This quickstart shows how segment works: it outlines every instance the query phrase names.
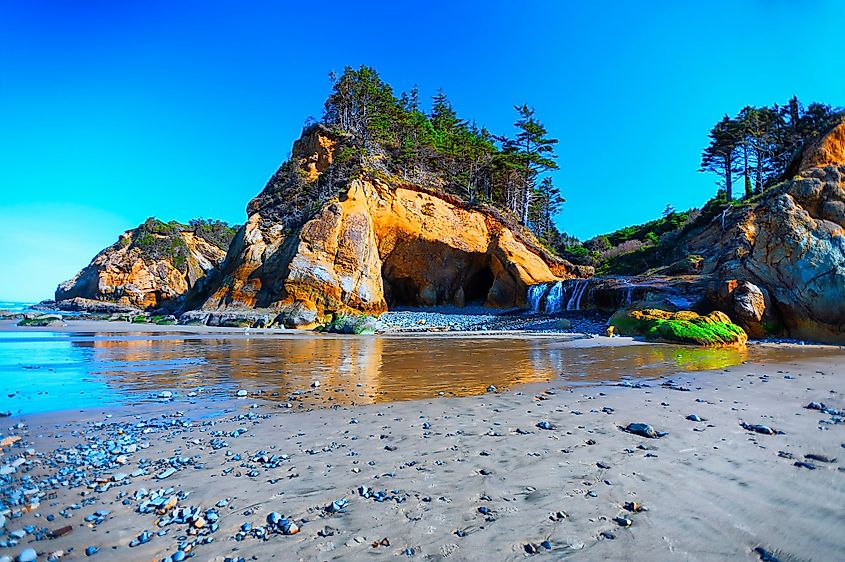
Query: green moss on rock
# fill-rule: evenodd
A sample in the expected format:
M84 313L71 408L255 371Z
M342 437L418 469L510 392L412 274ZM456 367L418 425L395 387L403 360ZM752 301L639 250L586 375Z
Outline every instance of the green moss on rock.
M377 319L371 316L363 315L350 315L342 314L337 316L330 322L317 328L316 331L328 333L363 335L373 335L379 328Z
M748 337L742 328L731 322L726 314L716 311L703 317L692 311L669 312L657 309L646 309L642 310L627 310L619 311L611 317L610 323L620 335L641 336L649 340L698 345L710 347L721 347L742 346L746 344Z

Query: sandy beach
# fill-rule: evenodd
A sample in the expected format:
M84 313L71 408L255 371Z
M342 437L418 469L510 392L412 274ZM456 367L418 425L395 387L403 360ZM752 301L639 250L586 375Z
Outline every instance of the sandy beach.
M555 560L845 560L845 471L845 415L845 363L838 347L794 346L776 362L746 363L725 369L684 374L643 384L572 386L554 380L458 398L440 398L300 411L248 395L211 403L184 396L154 404L11 417L0 420L4 495L19 489L21 504L5 517L6 540L19 535L18 545L0 550L0 558L34 548L39 560L96 557L124 560L179 560L188 555L203 560L359 560L400 556L424 560L516 560L534 556ZM664 436L650 439L621 430L633 422L647 423ZM744 428L741 423L771 427L773 435ZM334 389L324 384L303 392L328 395Z

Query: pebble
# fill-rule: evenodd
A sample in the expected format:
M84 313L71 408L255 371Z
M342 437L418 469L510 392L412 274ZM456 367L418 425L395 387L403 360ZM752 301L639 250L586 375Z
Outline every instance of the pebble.
M245 390L241 389L236 392L236 396L239 397L246 397L248 394L249 393Z
M156 475L157 480L158 479L165 479L171 476L176 473L176 469L171 467L166 469L162 472Z
M20 553L16 558L16 562L35 562L37 559L37 552L31 548L27 548Z
M827 463L836 463L836 458L831 458L820 454L811 453L803 456L807 459Z
M749 424L741 421L740 424L746 430L761 434L770 435L782 434L782 432L777 431L768 426L760 424Z
M629 423L623 430L629 433L648 438L658 438L666 435L668 433L662 432L657 432L650 424L636 422L634 423Z

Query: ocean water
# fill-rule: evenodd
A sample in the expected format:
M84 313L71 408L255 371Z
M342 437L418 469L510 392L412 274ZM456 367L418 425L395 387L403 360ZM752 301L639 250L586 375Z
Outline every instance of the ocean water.
M480 394L491 384L499 388L511 388L526 383L555 380L568 385L658 377L681 372L723 368L749 360L762 360L776 351L750 348L746 352L732 349L718 350L666 345L644 345L617 347L570 347L563 338L517 338L471 337L466 338L293 336L249 337L239 334L134 333L26 331L0 331L0 411L25 413L107 407L143 402L157 402L162 391L171 391L178 400L185 400L189 392L198 392L198 400L230 400L240 388L258 394L249 398L279 401L295 400L295 406L328 406L338 404L364 404L435 397ZM311 388L314 381L321 383L318 391Z
M38 303L34 302L8 301L0 301L0 311L3 311L17 314L18 313L42 313L57 314L65 316L73 316L79 313L67 311L47 310L38 307Z
M31 302L7 301L0 301L0 310L15 313L30 312L37 303Z

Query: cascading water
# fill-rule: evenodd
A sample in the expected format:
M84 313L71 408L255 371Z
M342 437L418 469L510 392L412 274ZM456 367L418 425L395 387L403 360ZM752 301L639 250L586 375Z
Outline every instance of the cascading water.
M589 279L571 279L570 280L547 283L542 283L529 286L527 293L527 302L531 311L535 313L555 314L564 311L580 311L583 297L589 285Z
M579 279L575 280L573 292L567 304L566 309L568 311L579 311L583 295L590 281Z
M527 293L527 301L532 312L539 313L542 299L545 295L548 288L548 284L542 283L529 286Z
M550 288L546 297L545 312L548 314L561 311L561 303L563 292L563 286L562 282L555 282Z

